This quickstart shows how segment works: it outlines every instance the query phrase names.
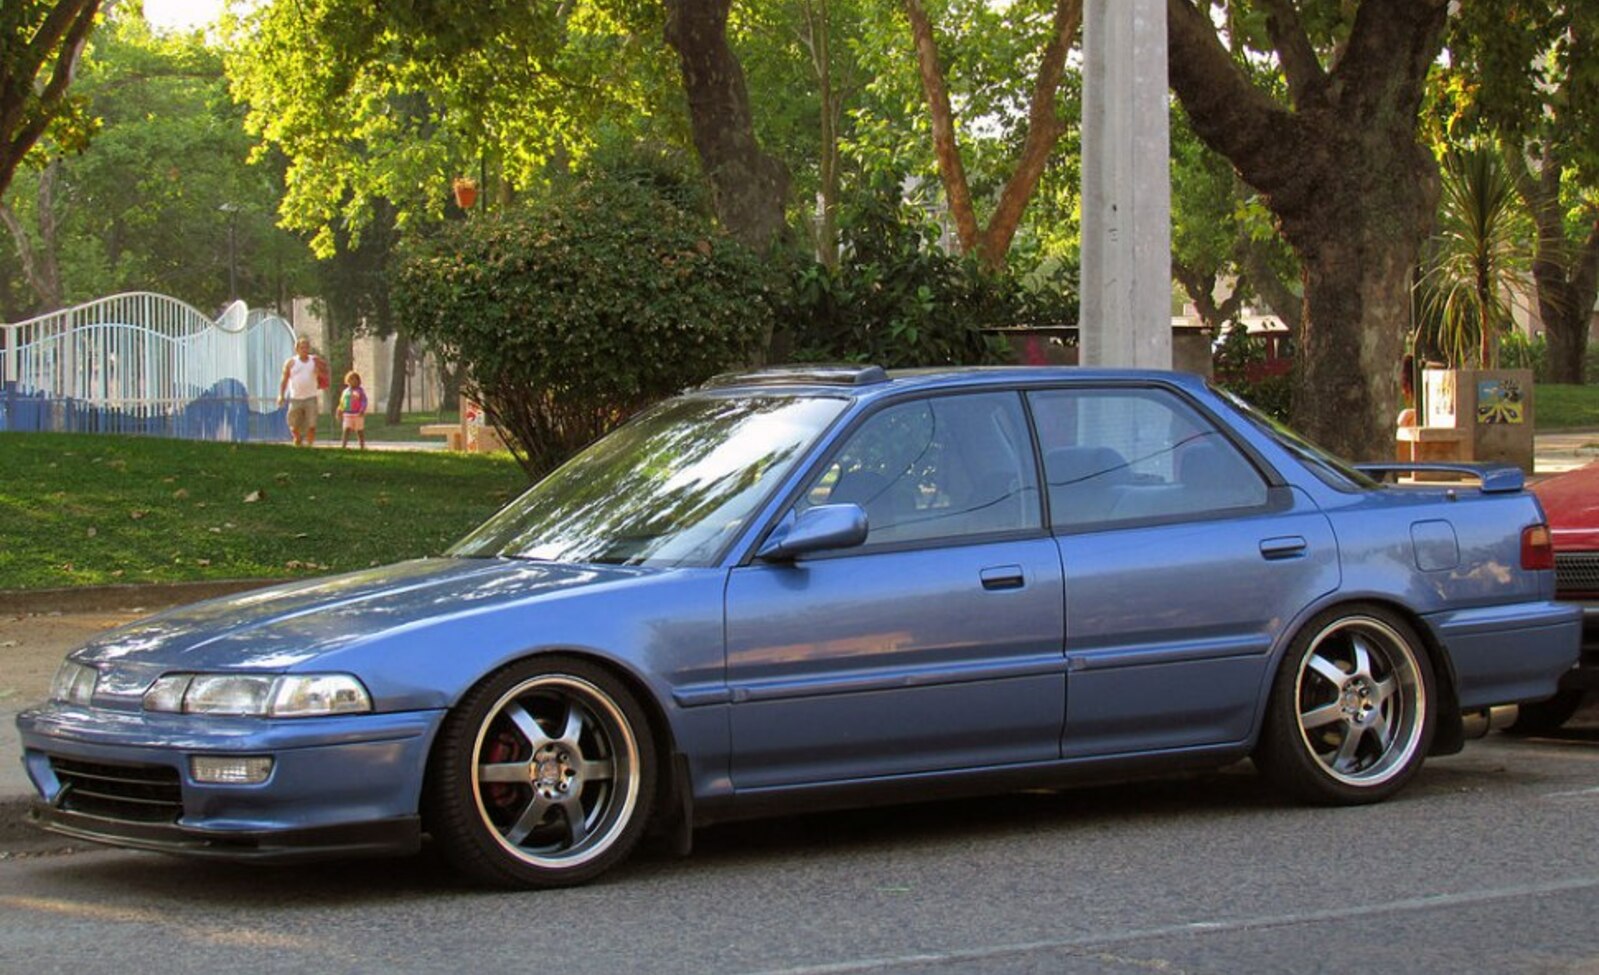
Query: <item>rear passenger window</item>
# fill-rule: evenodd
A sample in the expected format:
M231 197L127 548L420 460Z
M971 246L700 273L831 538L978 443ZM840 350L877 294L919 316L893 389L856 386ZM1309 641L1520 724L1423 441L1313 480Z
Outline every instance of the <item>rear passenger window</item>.
M935 397L889 407L867 418L803 495L798 510L824 503L858 503L868 517L868 544L897 543L1038 529L1042 519L1033 456L1018 393L994 393Z
M1264 505L1268 487L1256 469L1208 420L1167 391L1136 389L1038 391L1029 395L1043 453L1053 527L1080 529L1108 523L1202 515Z

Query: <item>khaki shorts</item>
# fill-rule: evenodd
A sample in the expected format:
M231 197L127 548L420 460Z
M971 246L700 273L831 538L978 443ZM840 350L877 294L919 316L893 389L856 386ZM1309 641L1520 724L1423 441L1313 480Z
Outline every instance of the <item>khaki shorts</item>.
M292 430L310 431L315 429L319 410L319 397L308 397L303 399L295 399L290 401L287 417L288 426Z
M364 431L364 422L365 418L364 414L360 415L356 415L345 413L342 418L343 430L348 431L357 432Z

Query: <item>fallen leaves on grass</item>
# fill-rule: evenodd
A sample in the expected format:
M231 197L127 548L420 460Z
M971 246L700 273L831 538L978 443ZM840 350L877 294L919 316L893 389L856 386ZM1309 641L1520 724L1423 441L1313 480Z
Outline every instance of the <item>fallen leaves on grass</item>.
M243 498L243 503L255 503L264 499L265 495L264 491L258 490L250 493Z

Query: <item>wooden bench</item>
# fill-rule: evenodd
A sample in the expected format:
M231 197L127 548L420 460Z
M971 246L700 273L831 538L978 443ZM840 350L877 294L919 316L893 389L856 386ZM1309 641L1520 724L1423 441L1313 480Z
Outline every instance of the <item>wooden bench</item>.
M446 450L459 451L464 450L464 437L462 425L458 423L448 424L427 424L419 427L419 435L426 437L444 437Z

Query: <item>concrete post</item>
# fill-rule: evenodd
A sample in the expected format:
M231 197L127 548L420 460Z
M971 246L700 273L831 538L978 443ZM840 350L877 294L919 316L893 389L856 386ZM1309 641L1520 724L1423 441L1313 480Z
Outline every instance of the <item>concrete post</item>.
M1084 365L1171 369L1170 177L1166 21L1166 0L1086 0L1084 7L1084 71L1080 360Z

